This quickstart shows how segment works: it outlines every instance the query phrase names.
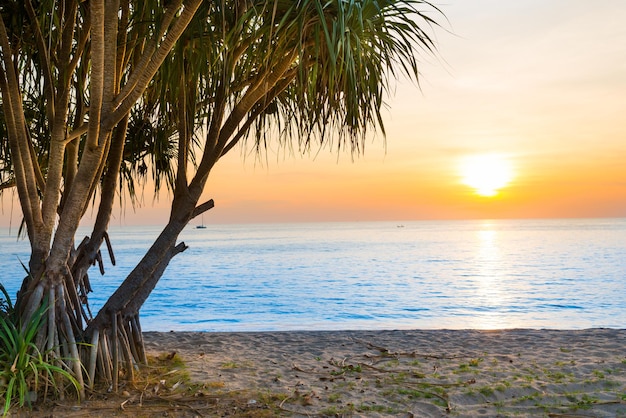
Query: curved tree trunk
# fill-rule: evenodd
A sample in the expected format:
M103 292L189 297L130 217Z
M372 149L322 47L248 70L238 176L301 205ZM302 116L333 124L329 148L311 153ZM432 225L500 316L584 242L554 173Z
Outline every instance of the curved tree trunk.
M90 385L95 381L95 369L99 370L102 377L109 381L113 390L117 390L118 377L123 369L127 378L132 378L134 365L146 362L139 316L139 311L155 287L172 258L188 248L183 242L177 244L178 237L190 220L200 212L196 210L197 199L188 196L183 203L177 201L178 210L173 212L169 222L137 265L102 307L95 318L90 322L84 333L85 342L90 342L89 355L83 355L89 375ZM201 206L203 212L213 207L213 200ZM120 360L124 367L120 368Z

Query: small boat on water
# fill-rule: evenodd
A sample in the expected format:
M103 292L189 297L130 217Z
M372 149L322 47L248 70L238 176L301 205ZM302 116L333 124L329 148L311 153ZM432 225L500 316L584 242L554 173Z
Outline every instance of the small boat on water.
M203 215L201 219L201 224L196 226L195 228L198 229L204 229L208 228L204 225L203 219Z

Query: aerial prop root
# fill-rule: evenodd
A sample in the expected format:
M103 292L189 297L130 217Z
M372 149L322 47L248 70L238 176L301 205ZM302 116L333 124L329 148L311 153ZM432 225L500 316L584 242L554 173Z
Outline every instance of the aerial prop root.
M110 390L116 392L118 389L120 377L132 381L134 377L134 373L139 364L147 364L144 342L142 334L138 315L136 314L125 317L120 313L110 313L111 322L109 328L94 329L90 339L89 349L85 353L86 368L89 384L92 389L99 379L107 383Z
M58 365L72 374L78 385L80 397L84 397L84 385L82 373L82 366L79 353L78 342L75 336L75 324L70 317L71 311L67 311L70 306L66 302L67 294L65 290L65 281L54 282L47 280L40 280L35 286L27 299L20 329L22 333L28 332L39 352L52 364ZM37 321L37 327L35 332L27 331L28 327L34 325L32 321ZM62 390L58 395L63 396Z

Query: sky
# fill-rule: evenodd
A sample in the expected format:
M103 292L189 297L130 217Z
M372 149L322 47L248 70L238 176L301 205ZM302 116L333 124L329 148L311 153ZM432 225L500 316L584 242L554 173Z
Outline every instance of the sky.
M204 197L215 199L215 208L204 215L203 223L217 223L466 219L606 217L626 217L626 24L626 3L622 0L583 1L577 0L527 0L520 2L493 0L452 0L434 3L445 13L447 20L439 18L443 27L434 31L438 50L437 56L421 56L421 85L399 79L393 96L387 99L388 108L383 111L387 136L378 135L367 141L364 156L355 157L324 148L309 155L293 155L273 147L260 161L243 150L235 150L220 161L211 175ZM142 208L116 209L112 225L166 223L169 208L166 194L155 202L147 190ZM19 223L19 212L5 196L0 207L0 225ZM501 185L485 195L467 178L484 176ZM479 173L475 167L463 172L469 161L476 161L485 172ZM497 170L490 161L505 167L506 173ZM84 222L93 221L89 213Z

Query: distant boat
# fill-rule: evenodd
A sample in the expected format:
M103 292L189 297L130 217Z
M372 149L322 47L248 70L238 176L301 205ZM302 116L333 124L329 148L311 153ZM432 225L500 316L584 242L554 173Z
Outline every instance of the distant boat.
M196 226L196 229L204 229L208 228L204 225L203 219L203 215L202 214L201 223L201 224Z

